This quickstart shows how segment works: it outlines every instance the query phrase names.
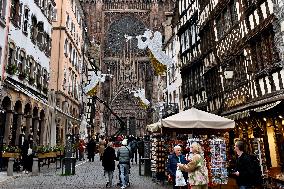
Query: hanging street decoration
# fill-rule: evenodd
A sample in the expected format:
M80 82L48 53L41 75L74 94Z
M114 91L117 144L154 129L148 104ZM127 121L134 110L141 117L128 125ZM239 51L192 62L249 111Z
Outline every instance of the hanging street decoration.
M165 54L165 53L162 49L162 35L161 33L157 31L153 33L151 30L146 30L143 35L140 35L136 36L138 43L137 45L139 49L143 49L141 50L148 49L149 51L149 57L154 69L156 74L158 75L162 75L166 70L167 66L171 66L173 62L172 58ZM133 38L132 36L124 35L125 36L127 42Z
M156 59L151 51L149 51L149 56L151 64L152 63L154 70L155 74L158 75L163 75L167 69L167 66L161 63Z
M139 98L139 104L142 108L147 109L150 103L145 97L145 89L137 89L139 90L132 91L130 92L134 93L134 97L135 97Z
M86 86L84 88L84 92L89 96L93 96L95 95L97 91L98 85L99 82L103 82L105 81L105 77L108 76L112 77L112 75L110 74L102 74L101 71L97 71L92 73L90 83Z

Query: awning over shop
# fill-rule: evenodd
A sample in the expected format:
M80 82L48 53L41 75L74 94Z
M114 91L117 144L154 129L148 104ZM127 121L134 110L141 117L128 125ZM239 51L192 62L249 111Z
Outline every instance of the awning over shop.
M254 109L252 109L256 112L262 112L270 109L275 107L276 106L281 103L281 100L274 102L261 106Z
M189 109L169 117L168 118L162 119L162 127L172 128L176 128L185 129L185 128L189 129L193 129L198 128L198 129L202 128L213 129L226 129L233 128L235 127L235 123L233 120L229 119L213 114L193 108Z
M226 116L225 117L229 119L236 120L248 117L250 116L250 110L244 110L246 111L239 112Z
M161 122L157 122L149 125L147 125L146 129L151 132L157 132L161 127Z

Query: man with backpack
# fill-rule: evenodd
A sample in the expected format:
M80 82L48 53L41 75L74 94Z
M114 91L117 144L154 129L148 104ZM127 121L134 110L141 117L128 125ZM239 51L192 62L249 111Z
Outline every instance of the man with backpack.
M235 144L234 149L237 154L236 169L234 173L236 176L237 183L240 189L251 189L256 185L261 184L261 175L260 166L258 161L256 157L248 154L244 152L245 148L245 145L243 141L236 141Z
M119 168L121 184L122 184L121 189L123 189L130 185L129 182L129 178L130 160L131 156L132 158L132 153L130 148L131 147L127 146L127 139L124 139L122 142L122 146L118 149L117 156L119 163Z

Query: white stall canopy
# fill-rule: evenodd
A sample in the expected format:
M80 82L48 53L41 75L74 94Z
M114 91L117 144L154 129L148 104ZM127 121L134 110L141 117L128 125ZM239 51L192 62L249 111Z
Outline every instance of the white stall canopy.
M162 119L162 127L170 128L191 129L203 129L201 128L208 129L227 129L234 128L235 124L234 120L232 120L213 114L203 111L199 110L195 108L191 108L191 109L186 110L179 113L171 116L164 119Z

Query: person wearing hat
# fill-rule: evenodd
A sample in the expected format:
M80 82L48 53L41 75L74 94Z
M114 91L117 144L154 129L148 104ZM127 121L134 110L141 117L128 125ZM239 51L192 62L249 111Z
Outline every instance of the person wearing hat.
M121 189L127 188L125 187L129 186L129 175L130 163L130 159L132 155L132 153L130 147L127 146L127 139L124 139L122 142L122 146L118 149L117 156L119 163L120 176L121 184L121 186L122 184Z

